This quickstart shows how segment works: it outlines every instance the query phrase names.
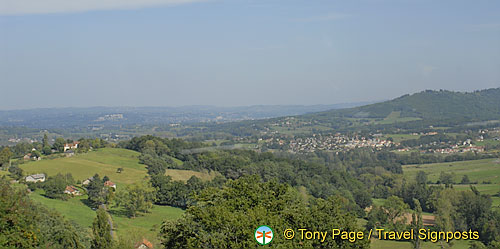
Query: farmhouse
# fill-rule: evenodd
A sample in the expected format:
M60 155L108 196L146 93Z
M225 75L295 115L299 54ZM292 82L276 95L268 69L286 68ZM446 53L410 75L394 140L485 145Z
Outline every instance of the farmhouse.
M90 184L90 182L94 180L94 177L92 177L94 176L90 177L82 182L82 185L86 185Z
M79 148L78 147L79 142L77 140L76 142L70 143L68 143L64 144L64 152L68 151L66 150L71 150Z
M80 193L78 189L77 189L73 186L66 186L66 188L64 192L65 194L76 195L80 195Z
M106 181L104 184L104 186L114 188L116 191L116 184L110 181Z
M31 154L33 153L29 153L27 154L22 158L25 160L32 160L30 159L37 160L41 160L41 157L36 157L38 156Z
M45 174L36 174L28 176L25 179L26 182L44 182L46 178L45 179Z
M137 245L133 246L137 249L144 249L153 248L153 244L152 243L145 239L143 239L143 240L135 244Z

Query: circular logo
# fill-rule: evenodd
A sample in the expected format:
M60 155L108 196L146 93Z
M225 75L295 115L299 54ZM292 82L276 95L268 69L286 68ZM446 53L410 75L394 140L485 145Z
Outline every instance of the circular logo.
M266 245L270 243L273 239L274 237L274 233L272 229L270 227L266 226L260 226L255 230L254 237L257 242L261 245Z

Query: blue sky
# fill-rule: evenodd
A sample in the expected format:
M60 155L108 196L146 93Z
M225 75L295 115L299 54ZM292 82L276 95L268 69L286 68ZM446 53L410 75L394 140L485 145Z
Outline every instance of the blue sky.
M79 1L78 5L65 5L66 0L46 0L42 5L33 0L0 0L0 109L12 109L42 107L93 106L168 106L201 105L236 106L260 104L328 104L389 99L404 94L429 89L472 90L500 86L500 1L369 0L363 1L285 0L211 0L207 1L165 0L98 0Z

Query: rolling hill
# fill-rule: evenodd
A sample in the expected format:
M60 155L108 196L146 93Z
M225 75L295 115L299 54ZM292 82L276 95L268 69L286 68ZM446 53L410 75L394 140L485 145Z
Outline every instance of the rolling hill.
M437 91L428 90L410 95L408 94L389 101L351 108L326 111L313 114L303 115L303 117L319 118L327 116L349 118L387 118L391 115L397 118L410 118L427 120L442 119L449 119L475 121L482 121L496 119L500 119L500 88L496 88L470 92L456 92L443 90Z

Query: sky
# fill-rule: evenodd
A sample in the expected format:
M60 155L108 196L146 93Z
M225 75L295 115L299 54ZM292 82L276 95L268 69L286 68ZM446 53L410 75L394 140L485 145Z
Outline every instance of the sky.
M198 105L233 106L260 105L301 105L328 104L384 100L427 89L463 91L500 87L500 1L428 0L358 0L347 1L319 0L88 0L77 1L58 0L0 0L0 109L19 109L49 107L125 106L175 106Z

